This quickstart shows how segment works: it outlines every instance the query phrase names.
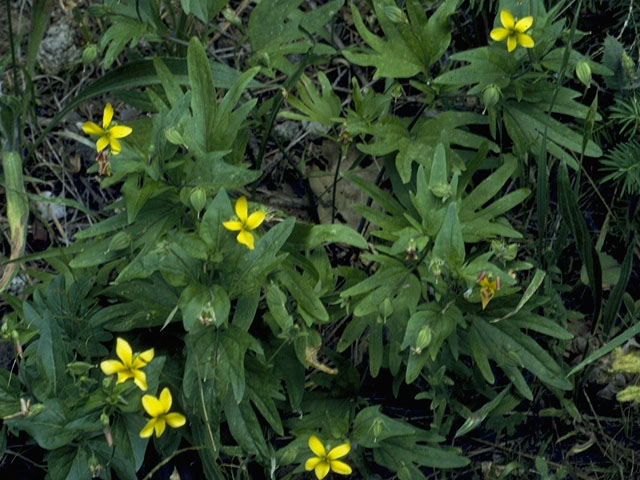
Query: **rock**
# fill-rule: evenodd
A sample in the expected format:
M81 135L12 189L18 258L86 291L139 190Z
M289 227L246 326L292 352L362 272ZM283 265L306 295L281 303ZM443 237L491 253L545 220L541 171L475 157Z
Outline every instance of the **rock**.
M77 63L81 57L81 51L75 44L75 33L67 19L63 19L50 27L39 47L37 55L37 60L42 70L48 74L55 75Z

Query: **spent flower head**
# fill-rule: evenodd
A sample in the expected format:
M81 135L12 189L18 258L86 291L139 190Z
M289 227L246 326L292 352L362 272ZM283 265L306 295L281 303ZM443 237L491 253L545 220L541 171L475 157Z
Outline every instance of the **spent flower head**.
M169 389L165 387L157 398L153 395L145 394L142 398L142 404L145 411L152 417L143 428L138 435L142 438L148 438L155 432L156 437L160 437L165 430L167 424L173 428L178 428L183 426L186 422L185 416L179 413L173 412L169 412L172 404L172 397Z
M149 363L154 357L154 349L152 348L140 353L134 355L131 347L127 341L121 338L117 338L116 345L116 354L120 360L104 360L100 365L102 371L107 375L117 374L117 383L121 383L133 377L134 382L141 390L146 391L147 389L146 375L141 369Z
M102 127L93 122L87 122L83 123L82 128L84 132L90 135L99 137L96 143L96 148L97 152L101 152L109 146L112 154L117 156L121 151L121 144L117 139L126 137L132 133L132 128L125 125L111 125L113 117L114 111L110 103L107 103L104 108L102 122Z
M515 22L514 18L508 10L504 9L500 13L501 22L504 28L494 28L490 33L490 37L496 41L501 41L507 39L507 48L509 52L513 52L518 44L526 48L531 48L535 45L533 38L525 33L533 25L533 16L527 16Z
M254 248L254 238L250 231L259 227L265 219L265 213L262 211L258 211L248 214L248 206L246 197L242 196L235 202L235 212L238 220L231 220L223 222L223 226L230 231L238 231L237 242L244 245L252 251Z
M325 448L321 441L316 436L312 435L309 439L308 443L309 447L316 456L308 458L305 464L305 469L309 471L313 470L318 480L322 479L328 474L330 470L341 475L348 475L352 473L351 467L338 459L347 455L350 450L350 443L344 443L332 449L327 453Z
M501 281L500 277L490 280L485 271L483 271L478 278L477 282L480 286L480 293L482 305L483 311L494 296L496 291L500 289L501 285Z

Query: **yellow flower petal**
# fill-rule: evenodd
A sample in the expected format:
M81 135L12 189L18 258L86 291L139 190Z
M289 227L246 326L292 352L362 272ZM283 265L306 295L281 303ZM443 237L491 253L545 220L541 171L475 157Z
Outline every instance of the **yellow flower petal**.
M116 353L118 357L126 367L130 367L132 363L132 357L133 355L132 350L128 342L122 338L118 337L116 343Z
M146 374L140 370L139 369L135 369L131 371L131 372L134 379L134 383L143 391L146 391L147 389Z
M348 475L352 473L352 471L351 467L347 464L341 461L332 461L331 464L331 470L336 473L342 475Z
M107 103L104 108L103 115L103 121L102 119L103 128L106 130L111 122L114 112L112 107L110 103Z
M507 38L507 48L509 52L512 52L514 50L515 50L517 44L515 35L509 35Z
M523 33L531 27L533 23L533 18L532 16L528 16L521 19L516 23L514 28L516 32Z
M109 376L117 373L123 371L121 370L126 370L126 367L120 362L116 360L105 360L100 363L100 367L104 374Z
M163 409L163 413L169 412L170 409L172 404L172 397L170 391L166 386L161 392L159 398L160 402L162 405Z
M153 433L156 420L155 418L151 418L146 424L140 432L139 435L142 438L146 438L150 437Z
M111 153L114 155L118 155L121 151L121 146L120 142L116 139L112 137L109 137L109 144L111 149Z
M515 24L514 19L511 13L507 10L503 9L500 13L500 17L502 25L507 29L511 30L514 28Z
M264 220L266 216L264 212L260 211L255 211L247 218L245 227L249 230L252 230L258 227Z
M157 419L154 427L156 436L159 437L164 433L166 427L166 423L163 417L161 417Z
M350 443L344 443L331 449L326 458L330 461L346 456L350 450Z
M523 47L528 48L533 48L534 46L534 41L531 36L528 35L523 33L518 33L517 36L517 40L519 44Z
M126 381L131 378L135 378L132 372L128 368L125 370L121 371L117 373L117 379L116 384L122 383Z
M251 250L255 249L254 248L254 239L253 235L249 232L245 230L241 230L237 236L236 241L237 239L237 242L244 245Z
M131 134L133 129L131 127L123 125L118 125L114 126L109 129L109 133L112 138L123 138Z
M163 406L159 399L151 395L147 394L142 397L141 401L144 408L148 415L152 417L158 417L166 413L163 408Z
M94 122L85 122L82 126L82 130L87 134L95 136L99 136L104 134L104 130Z
M96 149L99 153L100 152L106 148L109 144L109 138L107 135L103 135L97 140L96 145Z
M501 41L505 39L509 35L509 31L507 29L503 28L494 28L490 33L490 37L495 41Z
M155 349L151 348L137 355L137 356L133 363L133 368L141 368L148 364L153 359L154 355L154 350Z
M243 229L243 224L241 221L233 220L229 220L231 221L227 221L223 222L223 226L228 230L233 231L239 231Z
M315 473L318 480L322 480L328 473L330 469L330 465L325 461L321 461L315 468Z
M173 412L165 415L165 419L168 425L174 428L178 428L184 426L186 422L186 418L184 415L177 413Z
M305 463L305 470L310 471L314 469L322 460L318 457L310 457Z
M314 435L311 435L308 441L308 445L311 450L316 456L321 457L326 457L326 451L324 446L320 440Z
M248 206L247 202L246 197L242 196L242 197L238 198L235 204L235 211L237 216L243 223L246 222L248 215Z

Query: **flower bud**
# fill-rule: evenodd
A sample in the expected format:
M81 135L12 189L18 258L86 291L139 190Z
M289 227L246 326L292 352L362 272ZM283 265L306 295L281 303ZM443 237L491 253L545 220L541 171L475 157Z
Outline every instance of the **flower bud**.
M46 409L45 405L41 403L38 403L31 405L27 413L27 417L28 416L36 415L42 412Z
M192 206L198 215L204 208L206 204L207 198L205 190L201 187L196 187L190 192L189 200Z
M105 428L109 427L110 423L110 420L108 415L104 412L102 412L100 416L100 421L102 426Z
M434 196L441 198L443 203L447 201L452 195L452 190L451 186L447 183L436 183L435 185L429 186L429 188Z
M86 46L83 50L82 55L82 62L83 66L87 66L95 61L97 57L98 50L96 45L91 43Z
M373 422L372 429L374 437L374 441L377 441L377 438L382 434L384 426L384 422L381 418L376 418Z
M422 350L427 347L430 343L432 338L432 333L430 328L427 324L420 329L417 337L416 344L416 349Z
M408 22L407 17L401 9L396 6L385 6L384 9L384 13L387 18L392 22L396 24L404 23L407 24Z
M174 145L181 146L185 144L184 140L181 134L176 127L171 127L164 130L164 135L168 142Z
M67 371L72 375L85 375L93 366L92 364L85 362L80 361L76 361L67 364Z
M122 231L113 236L108 248L107 252L115 251L119 251L128 248L131 243L131 236L126 232Z
M496 105L500 99L501 93L499 87L494 84L490 84L483 90L482 99L483 103L486 108L490 108Z
M591 77L591 68L589 64L586 60L582 60L577 63L575 68L577 77L586 87L590 87Z
M393 312L394 311L392 303L389 297L386 297L382 302L380 311L385 319L389 317Z

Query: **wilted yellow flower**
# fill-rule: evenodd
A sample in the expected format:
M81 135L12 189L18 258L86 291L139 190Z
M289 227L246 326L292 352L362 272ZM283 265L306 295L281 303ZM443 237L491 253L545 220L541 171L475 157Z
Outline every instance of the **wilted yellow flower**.
M250 215L248 215L248 207L246 198L242 196L235 202L235 212L238 220L231 220L223 222L223 226L230 231L239 231L237 238L238 243L243 244L253 251L254 247L254 238L250 231L255 229L261 225L265 218L265 213L261 211L254 212Z
M526 48L531 48L535 45L532 37L524 33L533 25L533 17L529 16L522 18L516 23L511 13L507 10L503 9L500 13L501 22L504 28L494 28L490 33L490 37L496 41L503 41L506 37L508 51L512 52L518 44Z
M146 412L152 417L143 428L138 435L142 438L146 438L151 436L155 432L156 437L160 437L163 433L167 424L173 428L179 428L186 424L186 419L184 415L175 412L169 413L172 403L172 397L169 389L165 387L161 392L158 398L154 396L147 394L142 397L142 405Z
M480 293L483 311L494 296L496 291L500 289L501 284L501 280L498 276L498 279L490 280L485 272L483 271L478 278L476 282L480 284Z
M346 456L350 450L350 443L344 443L332 449L327 453L325 447L317 437L312 435L309 439L308 443L311 450L316 456L308 459L305 463L305 469L308 471L314 470L317 479L321 480L328 474L330 470L341 475L348 475L352 473L351 467L347 464L336 459Z
M117 139L125 137L132 133L132 128L124 125L111 125L114 112L110 103L107 103L104 108L102 122L102 127L93 122L87 122L83 123L82 128L84 132L90 135L99 137L96 143L96 148L98 152L103 151L108 145L113 155L118 155L121 151L121 147L120 143Z
M134 378L134 383L143 391L147 390L146 375L141 369L149 363L154 357L154 348L150 349L138 354L134 355L128 342L121 338L117 338L116 345L116 353L120 361L114 360L106 360L101 362L100 366L103 372L107 375L117 374L117 383L122 383L130 378Z

